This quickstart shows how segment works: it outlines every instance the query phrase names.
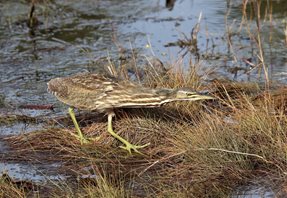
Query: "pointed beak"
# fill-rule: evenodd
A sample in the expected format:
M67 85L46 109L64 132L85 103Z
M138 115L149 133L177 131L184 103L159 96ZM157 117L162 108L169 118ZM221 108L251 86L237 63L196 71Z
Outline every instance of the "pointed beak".
M198 93L198 98L199 98L202 100L215 99L217 99L207 94L210 92L206 91L201 91L199 92Z
M207 95L198 95L198 98L202 100L215 99L214 97Z

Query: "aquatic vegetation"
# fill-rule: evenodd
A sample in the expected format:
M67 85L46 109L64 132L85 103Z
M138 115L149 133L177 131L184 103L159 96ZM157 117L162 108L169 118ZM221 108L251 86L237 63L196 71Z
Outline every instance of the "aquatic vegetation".
M7 23L4 29L11 31L3 33L3 38L13 32L18 33L3 43L3 49L7 50L7 56L3 58L5 66L11 66L12 70L2 72L3 80L0 85L6 98L0 96L0 107L5 108L6 103L19 110L22 114L0 114L1 129L20 122L29 127L40 120L41 127L28 133L23 133L20 129L17 135L1 135L1 143L6 147L0 152L2 161L14 163L21 162L34 166L41 165L53 170L50 165L55 167L55 173L64 177L53 179L40 170L40 175L47 178L45 185L27 181L20 181L9 177L4 171L0 180L0 196L34 197L42 197L49 193L50 197L231 197L239 186L266 185L273 190L275 195L286 197L287 107L286 85L277 84L272 76L273 65L285 62L284 50L281 45L286 43L286 22L277 23L273 9L280 9L286 2L277 5L277 1L226 1L226 10L222 10L224 20L220 19L222 35L214 34L204 12L202 16L193 16L189 19L147 17L142 20L142 15L127 17L121 13L113 14L99 7L100 14L96 16L91 8L93 1L66 1L61 4L57 1L31 1L21 10L24 14L19 17L0 18ZM135 153L130 154L117 148L122 144L107 133L106 115L95 112L75 112L85 138L101 136L100 140L81 145L79 141L70 134L77 134L68 116L61 112L64 108L46 93L46 83L53 78L83 71L83 69L96 72L110 73L121 78L136 82L152 88L178 88L187 87L197 90L205 90L217 99L198 103L178 102L169 104L157 109L119 109L115 111L117 116L113 123L114 130L127 140L136 144L150 142L150 146L141 150L143 156ZM153 49L154 44L148 39L148 44L141 41L140 33L136 32L138 45L145 46L154 56L157 52L165 57L162 46L181 49L179 59L168 61L143 55L142 50L130 43L129 48L125 45L130 34L120 34L121 28L134 24L138 25L137 21L157 23L169 22L172 28L195 22L188 31L166 44L166 40L160 40L160 48ZM166 5L169 11L174 10L185 1L174 1L172 6ZM38 115L26 116L25 110L36 112L42 110L46 113ZM115 49L105 57L99 51L107 53L108 46ZM112 11L118 9L118 1L112 1ZM29 28L29 35L21 32L26 32L25 28ZM279 59L273 62L276 53ZM27 1L21 1L22 7ZM163 9L158 5L154 9Z

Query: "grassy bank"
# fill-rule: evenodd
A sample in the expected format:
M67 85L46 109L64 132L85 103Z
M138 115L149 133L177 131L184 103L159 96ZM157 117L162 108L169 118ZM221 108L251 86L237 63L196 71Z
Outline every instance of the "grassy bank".
M171 103L159 109L145 109L117 110L114 125L114 130L132 143L139 144L151 143L151 145L141 150L144 155L135 154L131 155L118 147L122 144L110 136L107 131L107 120L103 114L82 114L81 125L86 136L101 136L99 141L81 145L75 137L70 134L76 132L71 124L65 128L55 128L33 132L19 136L13 136L6 139L13 150L9 155L10 159L25 161L32 163L62 162L61 172L69 176L68 180L58 183L51 182L50 187L41 189L39 194L44 196L45 191L49 191L54 197L66 196L71 198L75 194L79 197L140 197L210 197L229 197L236 187L256 181L256 178L265 177L269 178L268 182L272 181L271 186L284 185L286 170L286 131L287 127L286 108L286 87L278 87L268 90L260 88L256 83L213 82L204 86L194 72L184 76L181 72L168 72L164 78L155 78L151 81L147 81L146 85L172 87L193 87L197 89L209 89L216 99L212 101Z
M8 162L25 162L29 164L60 164L58 173L67 177L65 180L57 182L51 180L44 184L38 184L29 182L15 181L4 174L0 179L0 197L155 197L230 197L239 186L258 185L271 187L279 198L286 193L287 137L287 119L286 115L287 97L287 87L273 84L268 73L270 69L266 60L262 43L260 5L260 1L252 2L251 6L256 22L255 30L248 24L253 16L246 13L250 1L243 1L242 5L243 13L242 22L239 29L233 29L226 20L226 43L231 50L226 61L234 63L233 73L236 80L238 70L247 76L255 69L262 75L265 84L218 81L207 82L199 76L195 68L200 66L201 59L217 59L216 55L207 50L205 54L197 48L197 34L199 30L194 29L192 38L175 43L187 45L182 47L186 52L183 57L188 53L195 57L189 68L188 72L171 64L171 70L165 69L159 60L157 67L149 61L151 67L141 68L136 65L136 58L133 54L127 57L132 57L131 66L122 64L116 69L108 58L109 68L105 70L119 76L128 78L128 74L134 72L133 80L138 80L147 87L167 87L171 88L188 87L198 90L208 90L215 99L207 101L187 102L175 102L156 109L123 109L116 110L116 116L113 123L114 129L117 133L134 144L142 145L150 143L148 147L141 150L143 155L134 153L130 156L126 151L119 148L122 144L111 136L107 131L107 116L94 112L83 112L77 116L83 133L88 137L100 136L100 140L81 145L78 139L73 136L76 132L72 122L68 116L51 120L47 119L45 128L30 133L4 138L10 150L3 154L2 159ZM241 34L242 28L246 31L249 39L254 42L254 46L236 46L231 38ZM5 126L20 120L24 122L31 123L37 121L24 116L5 116L0 116L0 120ZM237 55L238 49L255 51L251 58ZM29 19L29 25L33 26L33 12ZM4 102L0 99L0 106L4 106ZM90 64L98 69L98 64ZM208 71L212 74L213 67ZM251 60L255 57L256 61Z

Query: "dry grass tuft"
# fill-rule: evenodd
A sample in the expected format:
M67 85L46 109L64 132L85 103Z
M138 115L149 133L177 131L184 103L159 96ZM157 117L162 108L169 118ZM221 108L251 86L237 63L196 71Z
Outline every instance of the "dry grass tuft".
M12 181L10 177L7 175L2 173L2 175L0 178L0 197L18 198L25 197L28 195L31 190L32 186L27 182L16 182Z
M272 91L263 90L256 84L230 83L215 82L209 85L209 89L217 99L213 101L188 103L183 102L170 104L160 109L143 109L117 110L113 129L119 134L134 144L152 143L149 147L142 149L143 155L134 154L130 155L118 147L122 145L107 133L107 124L105 119L98 120L91 118L84 122L91 123L82 128L86 136L101 136L101 140L83 145L72 135L76 131L72 127L64 129L54 128L17 136L5 138L13 150L9 155L11 160L16 160L45 163L56 161L62 163L62 171L74 176L68 180L65 188L58 188L53 192L56 198L59 194L69 196L75 194L79 197L101 197L109 195L108 197L147 197L151 196L164 197L228 197L236 186L246 183L256 177L266 175L284 179L286 171L287 135L287 119L285 113L287 97L283 88ZM167 80L152 78L156 81L151 85L172 87L187 86L193 85L200 89L205 88L194 75L170 74L166 78Z

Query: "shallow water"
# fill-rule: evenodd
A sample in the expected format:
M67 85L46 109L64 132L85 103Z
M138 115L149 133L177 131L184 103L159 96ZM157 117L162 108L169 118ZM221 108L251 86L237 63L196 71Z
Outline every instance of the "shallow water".
M276 196L272 189L264 186L259 186L259 185L257 186L242 186L242 187L237 189L237 190L232 197L233 198L271 198L276 197Z
M57 172L57 167L60 165L56 164L51 164L44 166L38 166L25 163L13 163L1 162L0 165L0 169L2 174L6 174L10 176L9 177L15 181L24 181L33 182L37 184L43 184L52 181L63 181L67 179L67 176L61 175Z
M38 104L56 103L55 98L46 92L46 82L57 76L65 76L87 70L96 71L100 67L92 62L102 57L110 56L118 65L119 51L119 45L126 49L136 49L139 57L155 55L165 62L175 63L182 54L179 47L163 47L168 43L177 41L184 38L183 34L190 38L190 33L197 22L200 12L202 12L201 27L198 37L198 45L201 54L210 57L201 59L202 71L209 71L209 78L227 78L241 80L248 80L251 76L244 73L244 69L248 69L243 59L257 59L251 47L257 48L246 34L233 37L234 53L231 53L224 40L226 36L226 25L225 21L226 11L231 10L227 22L235 33L239 28L241 19L240 1L208 0L204 1L198 0L184 0L176 1L172 11L165 7L165 1L161 0L157 1L152 0L142 1L129 0L125 1L74 1L57 0L52 3L37 4L36 15L42 23L33 31L27 27L25 20L29 9L29 3L14 1L8 1L0 2L1 10L0 20L1 24L0 31L0 75L1 79L0 88L0 95L5 95L5 102L11 102L16 105L29 103ZM284 42L284 20L287 12L281 7L287 7L286 1L274 1L273 6L273 19L274 25L272 33L272 44L270 44L267 31L263 31L263 38L266 55L266 61L270 67L269 71L273 74L273 79L286 83L287 75L286 46ZM269 24L262 22L262 29L272 30ZM243 68L235 75L231 70L238 67ZM256 70L251 72L256 81L258 75ZM233 61L235 56L238 61ZM255 23L251 23L253 29Z
M27 28L26 21L30 6L26 1L10 1L0 1L0 95L4 102L0 104L0 108L10 108L12 113L36 117L48 118L52 116L62 115L65 110L66 106L60 103L50 94L46 90L46 84L50 79L60 76L65 76L86 70L93 71L100 70L99 65L94 62L102 57L110 57L115 64L119 64L120 47L126 49L126 56L132 57L131 49L136 50L139 58L144 60L146 56L155 56L166 62L177 64L178 60L185 53L178 47L165 47L167 43L175 42L186 37L190 38L192 29L198 21L198 17L202 12L201 27L198 36L198 46L201 56L201 74L209 73L208 79L225 78L241 81L258 80L258 71L250 69L243 60L249 59L256 64L257 58L255 51L256 45L244 30L232 37L233 49L230 49L226 43L226 27L232 27L232 32L238 31L242 17L241 8L241 0L226 1L222 0L176 0L174 7L167 8L164 0L116 0L95 1L89 0L56 0L36 5L36 15L41 24L34 29ZM273 1L272 25L262 19L262 37L267 63L272 80L287 83L287 75L286 44L284 40L284 28L286 24L287 1ZM32 124L17 122L11 125L0 125L0 135L13 135L32 131L42 126L38 123ZM24 111L19 107L24 104L36 104L40 105L55 104L55 111ZM23 171L18 171L17 175L25 174L26 165L12 164L2 162L0 166L0 172L7 168L10 175L16 175L15 169L23 169ZM41 175L35 171L28 177L36 181L41 180ZM183 61L187 62L190 57L194 60L194 54L188 54ZM250 28L256 30L255 21L251 21ZM235 74L232 70L237 67L242 68ZM267 5L266 1L262 1L263 6ZM227 12L230 11L226 21Z

